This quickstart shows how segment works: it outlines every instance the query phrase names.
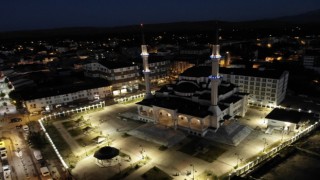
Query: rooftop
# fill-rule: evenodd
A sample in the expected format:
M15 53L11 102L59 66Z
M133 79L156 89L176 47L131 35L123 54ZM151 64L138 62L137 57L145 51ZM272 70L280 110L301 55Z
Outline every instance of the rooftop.
M285 109L275 108L265 117L268 119L272 119L280 121L295 123L296 124L302 121L314 119L313 116L313 114L304 112L300 112L295 110L289 110Z
M145 99L140 102L136 103L141 105L152 106L152 105L169 109L176 109L178 113L187 114L197 117L199 117L203 118L209 115L213 114L208 110L209 106L201 105L195 102L188 100L180 98L172 97L155 97L151 99Z
M19 87L12 92L12 96L20 96L24 100L29 100L59 95L66 94L83 90L91 89L96 88L108 86L109 82L106 80L95 78L90 78L84 77L80 74L75 73L68 75L61 76L47 72L35 72L29 74L29 79L34 81L35 86L31 87L27 87L23 86Z
M275 79L279 79L283 73L283 71L271 70L262 70L256 69L250 68L252 69L236 68L224 68L220 67L218 71L222 74L230 74L247 76L258 77L268 78ZM210 74L211 76L212 67L210 66L193 66L182 73L180 76L195 77L208 77Z

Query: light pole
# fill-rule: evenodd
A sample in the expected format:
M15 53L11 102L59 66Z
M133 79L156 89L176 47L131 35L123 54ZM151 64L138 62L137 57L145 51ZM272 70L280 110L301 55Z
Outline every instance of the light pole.
M241 156L237 153L234 154L237 156L237 162L236 167L238 168L240 157Z
M116 158L116 159L118 162L119 170L120 175L121 173L121 164L119 158Z
M110 141L109 134L106 134L107 140L107 145L110 146Z
M284 131L282 129L281 136L281 143L283 141Z
M88 156L86 146L87 146L84 142L83 146L84 146L86 156Z
M193 180L196 178L194 178L195 176L195 171L194 164L191 164L189 165L193 167Z
M266 147L268 144L266 138L263 138L264 142L264 146L263 151L264 153L266 149Z
M145 151L142 145L140 145L141 151L140 149L141 156L142 154L142 159L144 159L144 153Z

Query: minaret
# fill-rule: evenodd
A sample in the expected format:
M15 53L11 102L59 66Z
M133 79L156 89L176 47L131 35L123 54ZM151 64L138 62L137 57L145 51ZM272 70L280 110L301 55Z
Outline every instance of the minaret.
M152 97L151 91L150 88L150 79L149 77L150 73L148 61L148 57L149 55L147 51L147 46L145 42L143 30L143 24L141 24L142 38L141 52L141 56L143 60L143 71L145 83L146 89L146 93L144 99L148 99Z
M221 57L220 52L220 45L218 45L218 31L217 29L217 34L216 41L213 46L212 49L212 54L210 57L212 61L212 73L209 77L209 78L211 81L211 105L209 109L213 114L215 121L216 121L214 126L219 126L219 119L218 119L222 112L218 105L218 88L220 80L219 71L219 61Z

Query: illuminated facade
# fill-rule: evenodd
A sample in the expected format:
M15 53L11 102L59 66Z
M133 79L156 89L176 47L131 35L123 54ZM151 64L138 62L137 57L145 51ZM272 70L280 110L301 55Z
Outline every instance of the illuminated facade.
M230 83L223 82L219 74L219 59L220 61L219 45L214 45L211 57L212 63L211 67L203 66L194 66L181 73L175 83L166 85L159 90L151 97L143 100L137 104L139 120L146 122L151 122L175 129L179 129L187 131L188 133L200 136L205 136L209 131L216 132L218 128L236 116L244 116L247 110L248 98L248 94L239 92L238 87Z
M46 109L51 110L59 106L64 105L75 102L81 100L97 100L105 98L111 96L112 91L111 90L111 86L108 86L104 87L100 87L91 89L87 89L75 91L69 93L57 94L51 96L47 96L31 97L28 100L28 97L24 98L24 105L30 113L42 111Z
M126 63L114 62L98 62L94 61L83 65L83 68L85 72L85 76L99 78L107 79L111 84L112 88L113 96L117 96L119 95L128 93L138 89L139 77L140 79L139 69L138 65L134 65Z
M279 105L284 99L286 94L289 76L289 72L285 71L268 70L258 69L252 69L230 68L220 68L221 74L224 80L239 86L239 90L250 94L248 100L250 105L260 106L265 107L275 107Z

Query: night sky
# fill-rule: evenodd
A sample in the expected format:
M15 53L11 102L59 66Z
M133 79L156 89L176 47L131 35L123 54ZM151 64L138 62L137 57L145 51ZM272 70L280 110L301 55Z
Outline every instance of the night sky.
M62 0L2 0L0 3L0 31L42 29L66 27L91 26L117 26L139 24L159 23L183 21L222 20L233 21L252 20L290 15L295 15L313 10L320 9L320 0L156 0Z

